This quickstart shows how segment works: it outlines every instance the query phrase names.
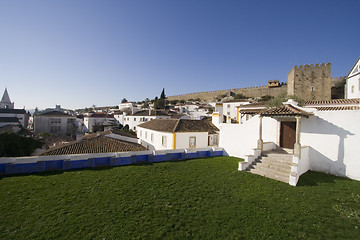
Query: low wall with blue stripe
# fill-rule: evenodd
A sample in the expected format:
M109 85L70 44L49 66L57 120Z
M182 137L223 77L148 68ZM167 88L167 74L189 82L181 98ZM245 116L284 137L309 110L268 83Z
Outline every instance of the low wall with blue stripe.
M170 150L148 151L117 153L84 154L82 155L68 155L46 156L11 158L0 158L0 175L27 174L51 171L61 171L79 169L98 167L117 166L136 164L171 161L177 161L191 159L221 156L224 154L223 148L203 148L199 149L184 149Z

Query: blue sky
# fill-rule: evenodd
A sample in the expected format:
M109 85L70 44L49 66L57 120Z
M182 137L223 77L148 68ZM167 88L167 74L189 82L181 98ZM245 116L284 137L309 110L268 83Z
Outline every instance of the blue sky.
M7 87L11 98L17 108L53 107L59 103L65 108L82 108L94 105L99 106L117 105L123 98L138 101L159 96L163 87L167 96L185 93L263 85L269 80L276 79L286 82L288 73L292 66L328 62L332 62L332 77L345 76L360 55L358 10L360 9L360 1L211 1L170 0L88 1L73 0L39 1L0 0L0 91Z

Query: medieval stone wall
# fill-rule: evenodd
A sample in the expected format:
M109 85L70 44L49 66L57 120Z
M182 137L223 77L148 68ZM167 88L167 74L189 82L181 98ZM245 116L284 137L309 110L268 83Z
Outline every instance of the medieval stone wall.
M183 100L196 99L200 98L202 100L212 101L224 95L229 96L231 93L236 94L243 94L244 96L253 98L268 95L275 97L280 94L295 95L305 100L329 100L333 98L343 98L344 86L344 77L336 78L331 78L331 63L322 64L294 66L288 74L288 83L282 83L277 87L260 86L256 87L240 88L223 90L192 93L172 96L168 96L168 100Z
M331 89L332 85L331 70L331 64L329 63L326 64L322 63L321 65L317 64L314 66L313 64L309 65L299 66L300 67L295 66L291 69L288 75L288 88L287 95L295 95L305 100L331 100Z
M244 96L253 98L267 95L274 96L274 97L278 95L283 93L286 94L287 92L287 86L285 82L278 87L275 87L269 88L266 86L262 86L242 88L231 89L214 91L202 92L193 93L171 96L167 97L168 100L184 100L195 99L199 98L202 100L209 100L211 101L223 95L225 95L229 96L231 93L236 94L243 94Z

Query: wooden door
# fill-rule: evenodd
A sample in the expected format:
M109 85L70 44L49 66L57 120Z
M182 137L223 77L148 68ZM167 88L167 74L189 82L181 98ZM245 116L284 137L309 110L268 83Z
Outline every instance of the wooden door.
M283 121L281 122L280 131L280 147L292 149L294 148L294 146L296 139L296 123L295 121L291 122Z

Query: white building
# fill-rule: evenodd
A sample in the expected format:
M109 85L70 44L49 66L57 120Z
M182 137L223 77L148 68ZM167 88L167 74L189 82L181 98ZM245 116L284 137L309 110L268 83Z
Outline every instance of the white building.
M84 116L84 124L87 129L87 131L92 132L94 131L94 126L101 126L114 125L112 124L116 123L116 118L115 120L114 115L105 114L101 113L93 113L87 116Z
M355 98L360 98L360 58L359 58L351 69L349 73L346 78L346 98L350 99Z
M154 119L170 119L171 117L162 111L158 110L154 110L148 109L150 110L145 110L139 111L129 115L124 115L122 120L123 122L118 121L123 125L123 126L128 125L130 130L136 131L136 126L137 126L142 123L153 120ZM120 119L121 121L121 118L117 118Z
M3 109L14 109L14 102L11 102L7 89L6 87L2 98L0 104L0 108Z
M119 110L123 110L127 108L131 109L132 111L135 107L137 110L137 104L134 102L128 102L124 103L120 103L119 106Z
M209 120L197 120L175 119L171 119L161 120L157 119L138 125L137 128L137 135L140 140L142 145L151 150L177 149L192 148L202 148L210 146L218 146L218 130Z
M55 136L70 136L75 134L77 129L76 123L76 119L75 117L62 112L54 111L50 112L46 112L40 113L34 115L34 131L35 135L45 132L51 133Z
M360 141L360 129L357 123L360 122L360 107L358 99L338 99L326 101L307 101L305 107L297 107L297 103L290 100L282 106L266 110L255 116L242 124L231 124L219 123L220 135L220 141L219 146L224 148L229 155L246 159L239 166L239 170L244 170L255 164L254 160L266 156L266 151L279 148L291 149L289 154L292 160L288 166L287 181L292 185L296 185L299 176L309 170L317 171L350 178L360 180L360 161L357 160L360 153L359 143ZM268 178L275 170L268 166L262 169L269 172ZM213 121L217 121L220 117L215 114ZM267 174L263 172L263 177Z
M2 98L0 102L0 127L2 127L8 125L17 125L21 124L25 129L28 125L28 122L29 116L24 109L14 109L14 102L11 102L7 89L5 87L5 90Z
M225 121L230 122L239 122L239 116L238 107L244 105L249 104L250 102L246 100L236 99L232 99L234 100L229 100L225 102L222 103L223 109L223 113L227 120Z
M209 105L206 104L204 105L197 104L183 104L175 106L175 109L178 109L178 112L181 114L186 114L191 118L189 119L194 119L198 120L202 119L206 117L211 117L211 115L209 112L209 108L213 106Z

